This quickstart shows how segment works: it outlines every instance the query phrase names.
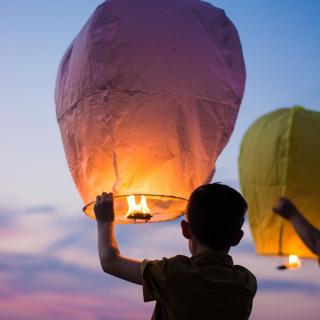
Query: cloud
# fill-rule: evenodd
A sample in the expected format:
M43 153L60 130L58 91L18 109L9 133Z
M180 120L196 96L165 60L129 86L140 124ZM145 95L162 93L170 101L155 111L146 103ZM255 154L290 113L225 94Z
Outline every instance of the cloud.
M88 320L92 319L134 320L146 319L150 316L151 312L145 308L141 308L128 303L124 300L117 298L109 297L105 297L95 294L86 294L85 292L71 293L38 292L25 295L16 295L8 299L1 299L0 304L0 315L2 319L27 320L41 320L64 319L73 320L84 319Z
M80 213L66 213L58 209L51 214L43 213L39 210L31 210L32 215L20 208L5 208L0 206L0 319L50 319L54 318L67 319L144 319L150 317L153 304L144 304L140 287L109 276L102 272L97 253L97 238L96 223ZM260 256L256 255L248 223L244 224L245 236L240 245L231 250L235 263L243 265L252 271L257 276L259 287L257 297L258 304L254 309L254 319L264 319L261 310L267 310L263 302L272 300L274 296L280 295L288 304L279 306L279 314L286 315L290 305L286 296L301 294L302 298L300 302L304 307L307 303L312 310L318 307L315 297L319 299L320 280L314 276L319 270L315 261L303 261L303 267L296 271L279 271L275 268L282 263L285 258ZM179 220L154 224L118 225L115 230L122 254L133 257L153 259L180 254L189 255L187 241L182 237ZM303 314L298 309L290 320L303 318ZM25 316L26 309L29 313Z
M267 320L272 319L295 320L305 319L310 320L319 320L319 295L311 295L308 293L296 291L258 291L253 303L253 308L250 320Z
M50 287L51 291L76 291L80 289L88 291L99 291L102 287L101 283L107 276L99 269L97 267L95 272L82 267L66 263L57 258L46 255L12 254L3 254L0 264L1 275L6 274L6 278L10 283L10 287L15 289L15 292L24 291L36 291ZM112 280L108 282L109 286L113 286L115 282L113 278Z
M258 280L258 290L261 291L279 292L282 291L286 292L290 291L297 292L302 292L306 294L315 295L320 295L320 284L319 282L317 283L306 281L297 280L295 281L291 279L290 280L272 279L265 278L264 280L263 278Z
M0 234L1 238L0 245L0 252L8 253L27 254L41 254L50 251L50 253L55 252L52 248L60 243L62 248L64 239L73 238L74 242L70 245L78 246L84 244L79 241L87 235L88 238L88 222L86 218L81 219L78 215L65 214L54 207L49 205L40 205L25 210L20 208L4 209L0 209ZM91 236L94 235L95 229L92 227ZM40 211L41 207L45 209L43 213ZM53 214L46 214L51 211ZM92 242L91 240L87 242Z
M142 291L139 286L130 284L111 277L100 271L91 271L86 268L78 267L62 262L58 259L47 256L41 256L13 254L9 255L3 255L0 264L0 319L50 319L54 318L67 319L141 319L150 317L152 305L144 305L142 297Z
M12 209L9 209L3 206L0 206L0 230L5 228L9 226L10 222L13 220L12 217L15 213L16 215L16 211Z
M25 213L30 214L39 213L43 214L44 213L53 213L58 212L58 208L56 206L52 205L38 205L40 206L35 206L27 208L25 211Z

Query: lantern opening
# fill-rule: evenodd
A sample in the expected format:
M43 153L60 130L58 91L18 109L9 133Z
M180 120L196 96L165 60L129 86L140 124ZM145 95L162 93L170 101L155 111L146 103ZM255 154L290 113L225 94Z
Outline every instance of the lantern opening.
M147 222L152 222L167 221L175 219L184 214L187 204L188 199L180 197L168 195L147 194L133 193L134 194L116 195L114 197L114 201L115 223L120 224L142 223ZM95 202L91 202L83 208L83 212L92 219L95 219L94 208Z
M135 221L138 219L145 220L146 222L152 218L152 214L150 213L150 209L148 208L147 201L145 195L141 195L140 203L136 203L136 200L135 195L131 195L127 197L128 206L128 210L125 217L128 219L131 219Z
M287 269L292 270L299 269L301 266L301 261L297 255L292 254L288 256L288 261L278 267L279 270L285 270Z

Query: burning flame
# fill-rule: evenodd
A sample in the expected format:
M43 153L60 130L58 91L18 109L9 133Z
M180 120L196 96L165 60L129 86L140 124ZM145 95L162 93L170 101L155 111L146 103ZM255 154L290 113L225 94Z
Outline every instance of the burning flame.
M285 263L285 266L289 269L297 269L301 267L301 261L297 255L291 254L290 256L289 254L288 262Z
M143 195L141 196L140 203L136 203L136 200L134 195L131 195L127 197L128 206L128 210L126 214L126 217L130 216L128 215L143 214L150 214L150 209L149 209L147 204L146 197Z

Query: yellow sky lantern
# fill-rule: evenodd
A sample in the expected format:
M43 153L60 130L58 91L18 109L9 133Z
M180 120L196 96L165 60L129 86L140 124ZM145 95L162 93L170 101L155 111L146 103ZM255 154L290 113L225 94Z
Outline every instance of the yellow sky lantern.
M272 211L280 196L284 196L290 199L313 225L320 229L320 113L297 106L292 108L286 108L277 110L261 117L249 128L244 137L241 146L239 160L239 169L241 188L243 193L249 204L249 221L256 247L257 253L267 255L296 255L300 257L315 258L314 254L305 246L289 222L276 215ZM299 262L296 257L291 256L292 267L300 267Z
M118 0L104 2L98 7L68 48L60 64L57 78L55 95L57 116L65 151L71 174L85 204L85 213L94 219L93 205L96 195L104 191L114 193L115 219L117 223L171 220L184 213L187 200L193 189L202 184L210 182L214 172L216 159L228 141L234 127L243 93L245 81L245 69L240 41L235 27L222 10L202 1L152 1L148 0L130 1Z

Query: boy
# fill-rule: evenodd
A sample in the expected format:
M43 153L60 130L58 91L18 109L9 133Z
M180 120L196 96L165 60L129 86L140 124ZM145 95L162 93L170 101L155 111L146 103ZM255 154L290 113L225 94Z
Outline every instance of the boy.
M231 246L236 246L240 241L243 235L242 226L247 205L242 196L235 190L225 185L215 183L201 186L192 193L188 203L186 215L187 220L181 221L182 234L188 240L191 257L180 255L171 258L152 261L145 260L141 261L131 259L121 256L114 234L114 218L112 194L103 193L97 200L94 208L98 226L98 239L99 255L102 267L105 272L134 283L143 285L144 302L155 300L156 304L152 319L172 319L176 320L201 319L236 320L248 319L251 311L253 298L256 292L256 280L253 274L243 267L234 265L232 259L228 254Z

